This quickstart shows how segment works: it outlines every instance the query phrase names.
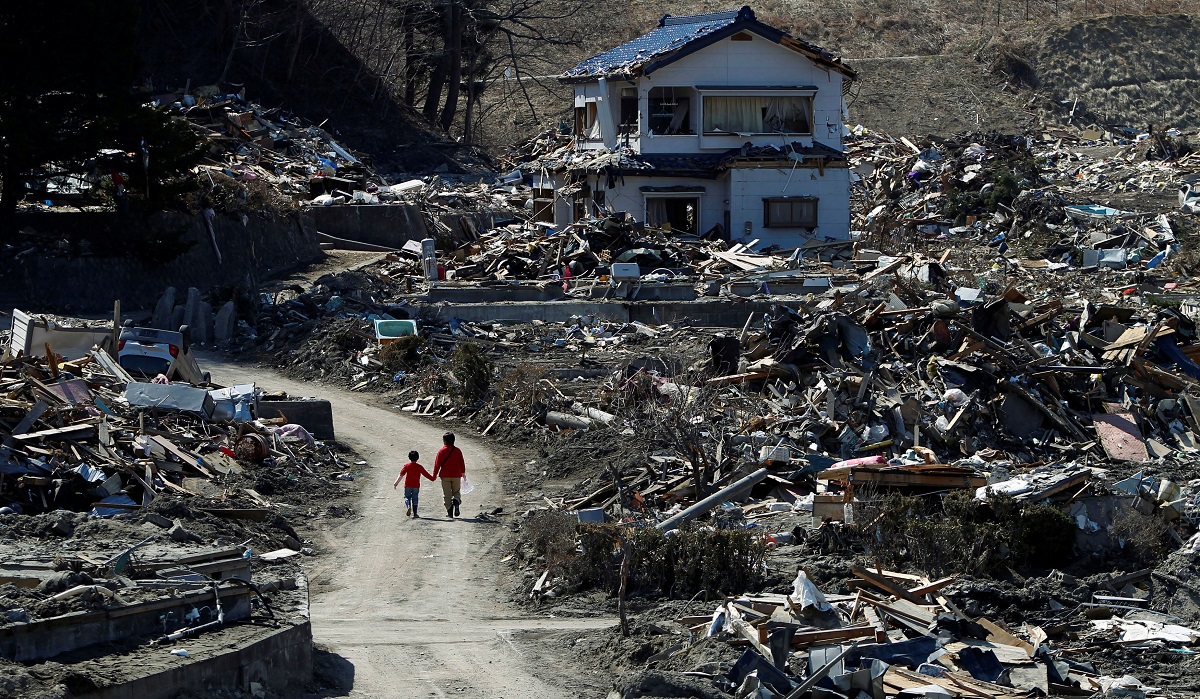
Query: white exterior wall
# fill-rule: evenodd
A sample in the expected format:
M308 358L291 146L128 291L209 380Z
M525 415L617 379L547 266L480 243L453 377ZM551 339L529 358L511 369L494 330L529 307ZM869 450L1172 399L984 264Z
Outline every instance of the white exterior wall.
M802 245L809 237L843 239L848 238L850 226L850 187L848 170L844 168L826 168L823 178L816 168L797 167L794 172L789 168L744 168L731 170L729 176L730 237L733 241L743 239L746 221L751 223L751 238L760 239L760 246L778 245L786 249ZM817 229L811 234L805 229L767 228L763 226L764 212L763 198L786 197L818 197Z
M636 82L639 105L639 136L629 141L635 152L684 154L728 151L749 141L758 146L779 145L794 141L810 147L815 141L841 152L842 92L843 77L838 71L824 69L803 55L750 32L751 41L722 40L665 66ZM759 238L761 246L778 245L786 249L800 246L809 238L846 239L850 229L850 185L846 168L827 167L822 175L816 167L733 169L716 180L687 178L626 176L617 189L605 190L606 204L615 211L628 211L638 220L645 220L645 195L640 186L701 185L699 234L725 222L725 212L729 211L729 229L726 234L732 240L742 239L750 222L750 238ZM813 86L813 135L703 136L703 94L696 94L690 116L696 135L648 135L649 93L655 87L694 88L699 85L728 88ZM575 106L585 106L588 101L596 101L603 135L602 141L577 141L577 149L614 148L620 117L621 90L631 84L623 81L600 81L575 85ZM813 231L764 227L763 198L805 196L818 198L818 227ZM564 226L572 221L571 202L561 201L556 206L556 222Z
M724 213L727 207L729 186L727 177L715 180L711 179L676 177L647 177L626 175L623 179L624 185L619 178L615 189L605 189L605 178L600 178L600 190L605 193L606 206L612 210L629 212L637 221L646 221L645 196L699 198L700 216L697 234L703 234L717 224L724 225ZM572 222L571 202L559 200L555 207L556 223L561 227ZM661 192L643 192L639 189L644 186L659 187L682 186L705 188L703 192L695 193ZM590 179L591 188L596 189L596 181L594 177ZM563 181L560 175L558 179L560 188Z
M836 71L823 69L803 55L751 33L752 41L736 41L725 39L680 59L640 79L638 85L642 137L640 153L686 153L722 150L739 147L748 140L757 145L780 145L793 140L810 146L814 139L841 151L842 97L842 75ZM655 87L692 87L699 86L815 86L817 90L814 100L814 137L767 135L748 138L735 135L715 137L692 136L646 136L645 128L649 91ZM697 133L703 130L703 99L697 99L690 117Z

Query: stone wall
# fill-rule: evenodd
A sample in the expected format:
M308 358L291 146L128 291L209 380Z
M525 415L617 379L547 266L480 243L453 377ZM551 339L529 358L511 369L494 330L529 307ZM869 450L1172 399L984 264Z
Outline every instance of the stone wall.
M124 310L152 308L164 289L195 287L205 291L217 286L255 287L257 280L321 258L313 219L306 211L275 219L252 217L245 219L216 216L211 237L201 217L178 213L160 213L151 217L151 226L170 232L180 231L184 240L194 243L188 251L165 264L152 264L129 257L102 257L96 256L50 257L30 254L12 263L0 277L0 289L30 310L87 313L111 311L114 301L120 299ZM23 215L18 227L34 229L39 235L79 239L89 232L112 230L121 223L115 214L104 212L66 212Z
M440 247L452 248L476 238L496 224L497 218L489 212L471 213L447 212L437 214L437 230L431 231L421 210L416 206L408 204L383 204L379 205L340 205L315 207L311 210L317 229L322 233L348 240L399 249L409 240L420 240L432 234L438 239Z

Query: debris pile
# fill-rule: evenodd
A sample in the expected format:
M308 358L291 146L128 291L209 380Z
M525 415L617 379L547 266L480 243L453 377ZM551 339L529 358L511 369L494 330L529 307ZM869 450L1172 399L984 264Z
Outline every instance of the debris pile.
M1007 259L1003 262L1029 269L1155 269L1179 250L1174 223L1180 217L1169 210L1191 212L1190 186L1200 177L1200 154L1179 154L1168 137L1115 143L1099 141L1099 134L1051 129L1037 136L1008 136L969 134L952 140L916 144L905 138L898 140L857 127L847 147L853 173L857 175L855 225L868 240L905 243L922 240L985 243L1002 256L1010 249L1028 259Z
M269 395L251 385L203 389L184 383L138 382L104 349L96 347L70 362L48 346L45 356L7 355L0 365L0 582L0 626L11 625L0 645L0 658L19 661L43 661L32 639L62 614L89 608L133 619L149 608L155 620L126 634L169 642L274 611L263 596L273 590L297 589L298 572L285 564L271 580L261 580L259 566L273 567L292 556L311 552L288 518L343 517L350 511L336 504L323 513L308 504L309 499L335 500L359 464L334 442L317 440L309 430L277 414L282 396ZM164 625L164 597L180 608ZM122 637L82 636L87 643L115 641Z
M1200 293L1191 278L1196 223L1187 207L1195 156L1162 153L1156 142L1088 144L1079 134L1049 132L1037 137L972 136L921 145L860 130L848 148L858 180L854 241L809 241L795 250L760 250L755 241L722 241L646 227L621 212L606 212L560 229L534 220L508 222L446 240L432 270L420 242L349 272L270 294L246 347L297 373L382 393L399 411L474 427L483 435L539 450L512 479L542 491L534 506L569 514L573 529L562 550L587 549L586 526L611 526L626 532L747 531L778 557L797 559L838 590L821 620L792 597L742 594L744 590L667 584L654 593L725 600L716 616L689 620L688 651L726 632L758 655L717 683L737 696L798 696L806 691L1010 696L1028 691L1155 694L1123 674L1179 689L1167 669L1128 662L1142 640L1186 661L1200 615L1185 603L1200 517L1200 495L1191 465L1200 432ZM564 322L455 318L454 299L498 300L516 289L536 302L626 300L626 320L583 310ZM524 596L556 604L586 586L577 568L523 554ZM502 201L532 217L545 202L514 173L504 185L464 187L473 214ZM712 328L693 299L720 298L745 310L735 324ZM450 202L426 182L402 191L414 203ZM594 557L611 571L621 567L610 539ZM780 647L807 652L776 657L770 639L778 627L789 640ZM561 146L549 136L528 148L530 159ZM1110 637L1122 643L1120 654L1100 649ZM812 651L831 642L842 647L818 658ZM678 666L676 651L654 661Z

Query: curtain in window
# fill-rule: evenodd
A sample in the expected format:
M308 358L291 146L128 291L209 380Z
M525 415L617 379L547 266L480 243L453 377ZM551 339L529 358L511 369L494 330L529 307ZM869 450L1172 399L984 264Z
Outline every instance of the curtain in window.
M646 224L652 227L661 227L668 222L668 218L666 202L665 198L660 197L656 198L646 198L646 205L647 212L646 219Z
M755 133L811 133L812 115L812 99L807 97L736 97L715 96L704 98L704 130L708 133L719 132L748 134Z
M706 97L704 103L704 132L751 133L762 133L763 111L766 105L766 98L752 97Z

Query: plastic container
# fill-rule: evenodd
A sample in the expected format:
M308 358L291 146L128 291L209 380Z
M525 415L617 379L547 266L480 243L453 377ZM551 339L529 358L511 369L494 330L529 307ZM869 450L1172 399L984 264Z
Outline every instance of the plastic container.
M419 329L417 321L404 319L376 319L375 324L376 339L382 344L387 344L405 336L416 335Z

